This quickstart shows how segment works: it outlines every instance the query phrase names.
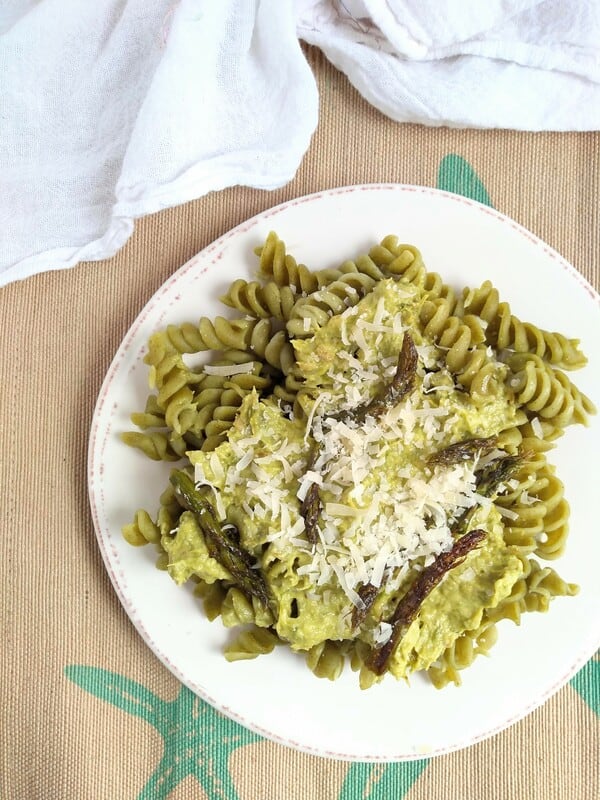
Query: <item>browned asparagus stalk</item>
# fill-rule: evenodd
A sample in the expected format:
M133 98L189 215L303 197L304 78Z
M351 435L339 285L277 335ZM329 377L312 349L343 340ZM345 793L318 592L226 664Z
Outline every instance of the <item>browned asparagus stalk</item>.
M382 645L372 649L365 665L377 675L382 675L388 668L389 660L397 646L403 633L414 620L422 603L429 594L440 582L447 572L462 562L471 550L478 546L487 533L480 529L475 529L456 540L451 550L438 556L433 563L421 571L406 593L399 602L389 622L392 627L392 632L388 641Z
M181 470L173 470L170 479L183 506L193 513L203 533L210 556L219 562L228 571L239 588L250 600L255 596L265 608L269 607L269 592L261 571L256 569L253 557L225 532L217 520L212 505L208 499L206 490L196 488L191 477Z
M317 528L322 509L321 500L319 494L319 488L317 483L311 483L308 489L306 496L302 502L300 511L305 523L305 530L308 541L312 544L318 543L318 533Z
M379 592L379 588L370 583L367 583L360 586L357 592L362 603L362 607L354 606L352 613L352 628L356 629L363 623L369 612Z
M428 464L449 466L474 459L477 455L486 455L492 451L497 445L497 436L493 436L485 438L474 438L454 443L428 457Z
M409 333L405 331L402 346L399 354L396 372L390 384L384 387L381 393L368 403L353 409L350 413L350 418L362 423L368 415L377 418L399 403L414 388L418 358L417 350Z

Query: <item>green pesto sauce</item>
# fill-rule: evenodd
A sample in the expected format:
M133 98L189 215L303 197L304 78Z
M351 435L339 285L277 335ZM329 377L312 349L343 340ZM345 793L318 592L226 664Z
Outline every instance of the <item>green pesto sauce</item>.
M302 515L297 495L299 478L307 471L312 438L306 435L304 422L288 420L274 400L260 400L254 392L246 397L226 442L211 453L189 451L190 462L201 467L205 478L219 493L228 521L238 528L242 545L257 558L278 609L274 629L295 650L306 650L328 639L370 638L374 627L393 612L392 601L403 594L402 588L392 597L383 590L358 634L349 624L353 607L334 575L322 585L318 585L297 570L311 562L310 547L303 549L281 534L281 516L249 514L247 510L257 508L250 489L257 479L252 466L258 464L270 487L278 490L280 502L288 506L288 526L292 528ZM478 512L478 525L489 532L483 544L445 577L423 602L417 617L403 637L389 668L398 676L430 666L461 633L478 627L485 608L493 607L508 595L523 571L515 550L504 543L499 513L493 509ZM362 356L355 343L345 344L358 318L372 322L383 301L390 315L401 313L403 325L409 325L416 346L431 346L418 326L418 312L424 296L392 281L381 281L344 319L337 314L311 338L294 342L299 365L306 380L302 401L307 411L324 391L332 396L327 402L332 410L340 402L330 373L343 371L349 363L341 353ZM424 431L417 424L411 444L387 449L383 465L363 482L367 493L375 488L382 475L401 492L403 483L396 476L403 466L423 472L424 455L461 439L495 434L515 424L515 409L499 379L497 392L488 396L484 404L474 402L466 391L443 391L427 394L430 405L447 410L453 421L451 432L444 441L429 444ZM175 536L162 538L169 557L169 573L179 583L194 575L209 583L230 577L209 554L191 514L185 512ZM376 340L380 358L398 357L403 333L387 333ZM239 462L239 444L251 441L253 461L241 471L240 482L232 486L227 477ZM341 498L323 492L322 502L355 503L347 491ZM287 471L282 461L268 459L285 444ZM350 523L340 520L339 536L341 541ZM382 382L368 387L371 398L381 388ZM420 397L422 387L420 377L413 395ZM378 334L366 333L370 345ZM295 539L306 541L305 534L299 531ZM406 587L414 573L408 572Z
M499 523L500 516L496 509L492 509L486 519L483 515L474 521L473 527L485 527L488 532L480 547L470 553L463 563L450 570L435 589L422 602L418 616L405 632L390 662L390 671L397 677L405 677L407 673L427 668L463 633L479 627L485 609L495 607L509 595L514 585L523 573L523 563L513 550L504 544Z
M193 575L197 575L210 584L217 580L223 580L230 579L230 574L220 563L210 556L202 533L193 514L188 511L184 511L180 518L176 536L172 537L168 535L162 537L162 545L169 556L168 571L170 575L178 585L184 583Z

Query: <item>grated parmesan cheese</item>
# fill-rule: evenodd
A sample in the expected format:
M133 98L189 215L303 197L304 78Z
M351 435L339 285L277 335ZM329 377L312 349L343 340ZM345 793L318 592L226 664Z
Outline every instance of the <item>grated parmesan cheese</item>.
M534 416L531 420L531 425L532 431L535 437L539 439L543 439L544 437L543 429L539 418Z
M373 632L374 643L380 646L388 642L391 637L393 630L392 624L382 621L378 625Z
M254 369L255 363L250 361L242 364L222 365L204 365L203 368L204 373L208 375L228 377L243 374L251 373Z
M519 519L519 514L511 509L505 508L501 506L497 506L498 510L502 516L512 521Z
M338 418L337 413L369 403L396 372L398 338L390 347L390 337L400 337L405 331L402 312L389 313L382 295L366 320L351 305L337 318L342 320L337 330L339 348L330 363L319 367L319 380L327 376L308 411L303 441L273 441L273 431L265 430L265 437L253 436L250 426L241 437L230 441L236 464L225 472L216 452L205 457L216 483L225 482L225 492L244 484L243 510L256 526L265 525L274 557L286 558L294 547L303 552L297 571L311 588L322 587L323 602L331 584L339 585L350 602L359 608L362 604L356 588L367 582L391 592L400 587L409 570L417 571L453 546L453 526L466 509L481 507L483 520L493 501L477 492L475 470L506 453L499 449L481 459L453 465L426 465L430 454L454 441L458 433L465 430L465 407L445 397L454 385L432 386L433 379L450 379L438 347L425 343L416 345L418 357L417 382L418 389L376 419L371 416ZM312 485L319 486L320 504L316 544L308 540L300 508ZM391 631L382 622L373 635L377 641L387 641ZM510 509L499 510L508 520L519 516ZM312 329L309 315L302 321L305 331ZM317 458L308 462L312 446L316 445ZM208 484L201 469L196 479ZM522 491L522 503L534 502ZM300 437L296 427L288 438ZM470 580L469 570L462 577Z
M367 363L370 361L371 352L363 331L363 326L359 325L360 319L356 325L353 332L353 339L362 351ZM355 359L357 362L359 370L362 370L362 364Z

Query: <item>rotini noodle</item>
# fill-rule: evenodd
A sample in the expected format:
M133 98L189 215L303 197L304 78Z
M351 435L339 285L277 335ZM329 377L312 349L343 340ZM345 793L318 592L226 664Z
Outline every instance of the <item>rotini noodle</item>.
M487 324L486 334L487 342L499 350L509 349L519 353L532 353L563 369L576 369L584 366L588 362L579 348L579 340L569 339L561 334L548 332L530 323L523 323L511 313L509 305L505 302L500 302L498 292L489 281L485 281L479 289L464 289L461 307L481 317Z
M224 649L224 656L228 661L249 660L272 652L276 645L280 643L279 639L275 633L268 629L254 626L250 630L246 630L242 632L228 645Z
M318 273L313 272L302 264L298 264L294 258L286 253L285 245L275 232L270 232L263 246L255 251L260 258L259 269L260 275L273 279L278 286L285 286L292 287L296 292L305 293L313 292L321 285ZM327 277L323 276L323 281L327 283Z
M373 286L376 280L365 274L349 272L331 283L325 288L320 289L305 297L298 300L292 309L286 326L289 336L293 338L304 338L314 334L317 329L324 326L332 315L341 313L348 307L356 304Z
M310 670L318 677L334 681L340 676L344 668L345 658L337 643L329 641L325 641L311 648L306 655L306 662Z
M123 527L123 535L127 542L135 546L141 546L150 543L158 544L161 535L159 526L154 523L146 510L139 510L135 513L134 522Z
M279 286L276 282L271 281L264 285L256 281L248 282L242 279L234 281L228 291L221 299L224 304L252 317L259 318L272 318L284 322L288 320L291 309L299 297L289 286Z

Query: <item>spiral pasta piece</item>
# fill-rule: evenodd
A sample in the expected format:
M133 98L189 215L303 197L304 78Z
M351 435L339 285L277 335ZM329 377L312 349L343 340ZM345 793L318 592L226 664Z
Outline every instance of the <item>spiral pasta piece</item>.
M248 282L242 279L238 279L232 283L226 294L221 297L221 301L226 305L252 317L259 318L273 318L285 322L288 318L291 310L298 297L297 293L288 285L280 286L274 281L270 281L264 285L256 281Z
M226 627L233 627L253 623L260 627L270 627L273 623L273 617L270 611L266 609L254 597L251 602L237 587L231 587L227 592L223 601L221 611L221 615L223 623Z
M283 384L274 385L273 395L284 405L291 409L295 419L300 420L307 418L305 412L300 400L304 385L304 379L296 365L285 377Z
M438 273L428 271L425 275L423 283L423 288L426 293L427 301L444 300L449 308L449 314L456 314L457 304L456 293L454 289L443 281L441 277Z
M230 662L242 660L254 659L260 655L264 655L272 652L276 645L280 643L276 633L266 628L261 628L254 626L250 629L242 632L228 645L223 650L226 660Z
M173 441L169 434L161 431L144 432L132 431L127 431L120 434L120 438L124 443L141 451L149 458L156 461L175 461L179 459L180 453L175 449Z
M227 590L219 580L209 584L202 580L198 580L194 589L194 594L203 600L204 611L209 621L212 621L220 616L224 601L227 594Z
M190 432L197 436L202 437L206 425L212 417L213 412L218 402L222 389L224 378L217 376L207 376L207 380L198 393L192 393L187 386L177 391L171 396L166 396L164 391L162 401L165 405L165 418L170 424L175 433L182 436Z
M199 350L219 350L227 348L244 349L248 346L249 341L256 325L255 321L244 319L231 320L218 316L213 320L203 316L198 323L198 329L203 345Z
M177 387L195 380L197 382L202 380L203 376L194 373L186 367L181 357L181 353L197 353L209 350L246 350L258 321L245 318L231 320L218 316L213 320L202 316L195 329L188 324L180 326L169 326L166 331L151 337L145 362L154 367L154 377L158 388L164 385L165 379L160 380L161 375L170 378L173 370L177 371L176 379L181 382Z
M497 317L500 301L498 291L489 280L485 280L479 288L464 288L462 295L457 301L457 308L456 313L461 316L466 312L474 314L480 317L488 325Z
M201 374L191 387L187 381L188 371L177 366L162 377L157 397L157 405L164 410L166 423L176 435L183 436L190 432L197 438L203 435L217 408L223 388L234 388L243 393L254 388L261 392L271 387L272 379L262 374L263 362L253 360L257 357L264 359L275 368L285 373L294 362L291 346L284 332L279 331L274 333L269 320L249 320L247 328L247 350L235 349L226 349L222 358L213 362L213 366L252 363L252 371L231 375Z
M249 624L254 622L254 609L252 604L244 594L238 588L230 588L226 593L221 610L221 616L223 624L227 627Z
M367 643L361 639L357 639L352 644L349 650L349 660L352 671L357 672L359 677L359 685L362 690L367 689L381 681L382 677L377 675L366 666L366 662L369 654L369 647Z
M347 308L354 305L372 289L375 280L367 274L348 272L324 288L316 291L304 298L300 298L291 310L289 319L286 326L288 334L291 338L305 338L312 335L320 328L324 326L332 315L341 313Z
M555 370L538 356L531 354L516 354L508 358L507 362L512 374L508 380L508 386L514 393L516 402L528 410L562 428L573 423L583 414L583 402L578 396L579 404L576 409L575 399L578 394L567 378L559 379Z
M531 560L525 555L517 553L522 565L523 572L519 579L514 583L508 596L503 599L496 607L488 609L484 612L484 616L488 621L496 623L504 619L512 621L515 625L520 625L521 616L525 610L525 598L529 590L527 579L531 571Z
M194 394L188 385L187 385L176 391L166 402L165 413L165 421L167 426L179 434L185 433L193 424L196 414L196 408Z
M520 471L514 488L498 497L496 503L510 515L506 525L504 536L506 542L516 547L523 554L532 553L546 559L556 558L564 552L568 531L569 506L564 497L564 486L554 473L554 468L547 464L544 454L539 451Z
M164 411L158 404L156 395L152 394L148 396L143 412L135 412L131 414L130 419L136 426L142 430L146 430L149 428L163 428L166 426L165 422Z
M306 654L306 662L309 668L317 677L326 679L332 681L336 680L342 673L345 663L345 656L337 643L328 640L312 647Z
M281 330L277 331L270 330L267 334L266 325L263 330L259 331L257 326L251 342L251 345L255 352L263 357L267 363L281 371L286 376L293 368L295 364L295 358L292 346L285 331Z
M522 438L521 445L523 451L530 452L538 452L542 453L552 449L555 445L555 440L565 432L561 427L553 425L551 422L534 417L535 425L532 420L528 420L517 427Z
M542 566L534 559L529 559L530 571L526 579L527 583L527 591L522 601L524 611L546 612L551 601L556 596L572 596L578 593L579 589L577 585L565 581L551 568Z
M575 369L583 367L588 361L581 351L577 340L569 339L561 334L543 330L530 323L522 322L510 312L510 306L503 301L498 307L495 319L490 322L487 333L489 341L499 349L509 349L519 352L530 352L543 358L553 365L565 369Z
M189 416L194 388L205 380L205 376L201 373L197 373L189 369L185 364L180 353L175 350L164 333L160 335L154 334L149 341L148 351L144 360L150 365L150 385L157 389L157 394L153 396L152 405L152 412L154 416L164 415L166 425L174 430L175 434L180 436L188 425L180 422L179 417L185 413ZM172 401L173 405L168 415L166 411Z
M188 322L178 325L172 324L166 327L166 336L170 347L174 348L179 354L188 353L197 353L206 349L205 345L205 341L200 331L198 326Z
M527 322L523 322L512 314L508 303L500 302L498 292L489 281L485 281L479 289L464 289L462 307L470 312L478 315L487 322L486 337L488 343L500 350L507 349L520 353L532 353L560 368L569 370L581 368L588 362L580 349L578 340L570 339L559 333L547 331Z
M446 297L438 297L434 299L428 299L424 302L420 311L420 323L422 327L424 335L438 341L443 332L450 317L452 317L453 311L452 303Z
M568 532L569 505L564 496L564 485L553 473L547 473L546 484L538 490L537 495L546 508L543 533L538 537L538 543L534 553L539 557L549 560L559 557L565 550Z
M578 593L579 588L576 584L565 582L551 567L542 567L535 559L521 556L524 569L524 574L515 584L509 596L494 609L489 609L486 613L489 619L497 622L503 619L509 619L519 626L522 614L528 612L544 612L548 610L551 601L554 597L563 596L572 596Z
M572 399L574 404L573 411L573 422L577 424L589 425L589 416L596 414L597 409L590 399L576 387L573 383L564 373L557 369L554 369L554 376L564 390L568 392Z
M500 432L497 437L497 447L512 455L517 454L523 443L523 436L521 430L516 425ZM485 368L481 371L484 372Z
M482 622L476 630L467 631L454 642L427 671L428 677L435 687L439 689L451 683L457 686L461 684L460 672L470 666L479 654L488 655L491 648L497 641L497 630L495 624L487 619L484 611Z
M180 503L174 490L170 482L161 494L159 500L160 504L159 517L157 523L163 535L170 532L184 509ZM163 512L169 515L168 528L165 518L161 517Z
M498 389L498 369L491 367L486 347L478 343L481 337L481 330L470 319L466 322L454 316L449 316L437 334L438 345L445 350L444 356L447 368L455 375L459 383L470 391L474 398L496 393Z
M261 374L263 366L261 362L253 361L254 356L240 351L229 351L228 358L220 359L213 364L219 366L234 363L250 363L252 367L250 372L231 375L208 375L197 393L185 396L185 404L179 400L178 394L170 398L165 415L175 427L175 431L183 435L184 439L196 445L197 449L210 450L217 446L224 438L238 411L244 396L254 389L260 393L271 388L271 380Z
M159 544L161 534L159 526L154 523L147 511L140 509L135 513L133 522L124 526L122 530L123 536L128 543L135 546L142 546L150 543Z
M534 505L527 505L517 502L510 508L511 514L517 514L516 518L511 517L511 523L504 528L504 541L526 556L535 551L538 543L538 538L544 530L544 521L546 514L546 506L538 500Z
M204 433L206 438L202 446L205 451L215 449L221 442L225 440L227 432L233 423L239 411L243 398L250 390L240 390L239 387L227 387L220 394L217 402L212 408L211 415L204 428Z
M397 236L389 235L384 238L379 245L374 246L369 252L369 256L376 265L380 267L386 276L401 278L402 282L410 283L420 287L424 286L426 271L420 251L416 247L400 242Z
M157 411L165 413L171 400L175 400L170 419L171 424L178 419L178 410L183 414L185 407L189 408L192 389L205 380L204 374L195 372L187 367L182 358L181 353L177 352L169 341L164 332L160 335L156 334L149 341L148 351L144 360L150 365L149 381L152 388L156 388L158 393L154 396L153 405ZM181 436L183 426L177 421L178 430L174 430L176 435Z
M271 278L279 286L287 286L300 293L309 293L314 291L321 285L319 280L328 281L328 276L324 275L320 278L306 266L298 263L291 255L287 254L284 242L274 232L270 232L267 237L262 247L255 249L255 253L260 257L259 272L263 277Z

